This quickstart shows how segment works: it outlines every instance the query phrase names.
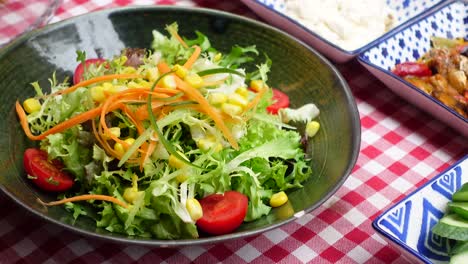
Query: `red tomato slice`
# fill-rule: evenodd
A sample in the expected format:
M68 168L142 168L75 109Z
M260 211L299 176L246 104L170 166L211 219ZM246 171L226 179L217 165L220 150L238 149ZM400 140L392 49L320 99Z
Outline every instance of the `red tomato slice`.
M74 74L73 79L74 84L76 84L83 80L82 79L82 78L84 71L83 63L79 63L75 70ZM88 66L94 64L100 64L106 62L106 60L104 59L98 58L94 58L92 59L88 59L85 61L85 65Z
M197 221L197 225L199 228L207 233L214 235L220 235L230 233L242 224L247 212L248 200L247 196L237 191L228 191L223 194L212 194L200 200L203 212L203 217Z
M30 148L25 151L24 156L23 164L27 174L33 177L32 181L40 188L47 191L61 192L70 189L73 185L74 182L72 177L67 173L60 169L63 168L63 164L57 160L49 161L48 156L46 152L40 149Z
M272 114L277 114L280 109L289 107L290 102L289 99L288 95L276 89L272 89L273 93L273 99L274 103L271 105L267 107L267 111Z

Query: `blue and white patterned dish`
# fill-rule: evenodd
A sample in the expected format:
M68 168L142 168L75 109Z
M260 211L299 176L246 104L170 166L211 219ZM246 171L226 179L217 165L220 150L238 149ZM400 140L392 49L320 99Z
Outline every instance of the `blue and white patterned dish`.
M394 10L395 18L397 22L397 26L382 36L355 50L349 50L342 48L335 44L330 42L313 31L302 25L301 23L285 14L285 0L241 0L250 8L261 17L273 25L291 34L307 43L332 60L336 62L345 62L355 57L360 53L376 43L379 43L382 38L396 31L412 20L419 16L429 9L441 4L445 0L387 0L387 6Z
M430 49L430 38L433 36L452 38L459 37L468 39L468 3L464 1L448 1L427 13L419 19L410 23L402 29L391 34L385 38L379 43L360 54L358 58L359 62L397 94L423 109L468 137L468 120L453 110L442 103L391 72L396 64L407 61L415 61L422 55Z
M432 228L445 213L447 204L451 199L454 192L461 187L463 183L468 182L468 156L465 157L412 193L377 217L373 222L373 226L376 231L384 237L386 241L398 248L409 260L427 263L447 263L449 259L447 253L453 243L445 238L434 235L431 231Z

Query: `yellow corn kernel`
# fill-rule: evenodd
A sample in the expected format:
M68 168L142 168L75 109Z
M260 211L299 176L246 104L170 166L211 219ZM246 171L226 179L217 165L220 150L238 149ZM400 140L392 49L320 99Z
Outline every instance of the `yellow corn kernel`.
M125 150L122 144L118 142L116 144L115 142L113 149L114 147L114 151L118 154L117 155L120 157L124 155L125 151Z
M216 62L217 62L221 60L222 56L222 54L220 53L218 53L214 56L213 61Z
M217 140L213 137L209 137L207 138L202 138L197 140L196 143L199 149L206 152L212 149L216 152L218 152L222 150L223 148L222 144L216 141Z
M231 93L233 94L229 94L227 99L228 103L235 105L237 105L243 108L245 108L248 104L248 100L244 97L237 93Z
M204 82L203 80L198 74L194 73L195 74L192 74L185 76L185 81L191 85L191 86L195 88L199 88L203 86Z
M141 193L137 190L139 189L137 188L133 186L134 187L129 187L124 190L123 197L126 201L130 203L134 203L134 202L138 197Z
M181 183L187 180L189 176L185 173L187 172L182 172L182 173L177 175L176 177L176 181L179 183Z
M138 80L138 86L139 84L140 88L151 88L152 84L149 82L144 80L140 80L139 82Z
M133 67L127 66L129 67L125 67L122 71L121 73L124 74L134 74L138 71Z
M128 61L128 57L124 55L122 55L122 56L116 59L115 61L116 61L121 65L123 65Z
M121 132L119 127L113 127L109 128L110 135L111 134L117 137L120 137ZM111 139L111 136L107 134L106 135L105 133L104 138L108 140Z
M124 141L126 145L125 146L119 142L115 143L114 146L114 151L116 151L119 156L123 156L125 152L135 141L136 140L132 138L128 138L124 140Z
M102 85L104 89L105 90L110 91L108 90L112 90L114 85L110 82L106 82L102 83Z
M290 202L289 201L287 202L278 208L274 211L274 215L278 218L276 219L284 220L282 219L287 219L294 215L295 212Z
M207 151L214 147L216 143L215 141L206 138L202 138L196 141L198 148L202 150L203 151Z
M270 206L273 207L278 207L284 204L288 201L288 198L285 192L283 191L276 193L271 196L270 201Z
M90 91L91 93L91 97L94 101L99 102L103 102L106 98L105 94L104 93L104 87L99 85L100 86L97 86L91 87Z
M198 200L194 198L191 198L187 200L186 205L187 210L192 220L195 221L199 220L203 215L203 211L201 205Z
M208 100L210 104L215 105L220 105L226 102L227 102L227 96L223 93L210 93L208 96Z
M157 68L149 68L147 69L146 69L144 77L149 81L152 82L156 81L159 77L159 73Z
M137 83L133 81L131 81L127 83L127 87L131 89L141 88L141 86Z
M103 90L105 95L106 94L114 94L120 91L122 89L118 87L113 85L111 82L106 82L102 84Z
M236 90L235 92L240 95L244 97L244 98L248 98L249 93L247 89L248 88L242 87L241 87L237 89Z
M265 85L263 81L261 80L252 80L250 83L250 88L251 88L255 91L257 92L261 91L264 87Z
M41 109L41 104L38 99L32 98L28 98L30 99L26 99L23 103L23 106L26 112L30 114L38 111Z
M242 107L229 103L223 103L221 106L221 110L225 113L232 116L236 116L241 114L242 112Z
M319 123L316 121L311 121L306 124L306 128L305 131L308 137L312 137L315 136L318 131L320 127L320 123Z
M168 162L169 166L173 167L174 168L181 169L185 167L187 165L184 162L172 154L169 157ZM185 158L185 157L182 153L178 152L178 154Z
M178 64L177 64L173 66L172 70L176 72L174 73L181 78L185 78L185 75L186 77L188 71L185 67Z
M176 83L174 78L175 77L171 75L167 75L163 77L161 81L161 86L165 88L171 89L175 89L176 87Z
M130 146L135 142L135 139L133 138L128 138L123 141Z

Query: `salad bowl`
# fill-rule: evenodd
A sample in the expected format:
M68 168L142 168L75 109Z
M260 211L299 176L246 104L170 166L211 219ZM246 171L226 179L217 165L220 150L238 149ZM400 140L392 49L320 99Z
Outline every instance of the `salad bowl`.
M83 235L114 242L163 247L207 244L255 235L280 226L311 212L328 199L342 184L350 173L357 159L360 143L360 124L358 111L352 95L345 81L336 69L318 53L294 38L267 25L239 16L212 10L175 7L129 7L100 11L73 18L32 31L11 43L0 51L0 88L3 94L0 110L3 117L0 122L0 166L1 172L0 189L13 200L36 216ZM85 217L74 218L63 206L45 207L37 202L38 198L44 201L56 200L56 195L39 190L29 180L23 167L23 154L26 149L36 145L23 134L15 110L15 102L33 96L34 90L30 88L30 83L37 81L45 88L49 78L55 74L57 79L71 78L76 65L76 51L85 51L88 57L110 58L119 54L123 48L147 48L151 46L153 29L162 30L171 22L178 22L180 35L193 37L195 31L203 32L220 51L227 52L235 45L246 46L253 45L272 60L269 85L285 92L290 98L292 108L313 102L321 111L317 120L322 127L314 137L309 139L306 148L313 174L300 188L288 191L289 203L274 209L268 215L251 222L245 222L231 234L212 236L202 236L196 239L162 240L121 235L96 227L96 223Z

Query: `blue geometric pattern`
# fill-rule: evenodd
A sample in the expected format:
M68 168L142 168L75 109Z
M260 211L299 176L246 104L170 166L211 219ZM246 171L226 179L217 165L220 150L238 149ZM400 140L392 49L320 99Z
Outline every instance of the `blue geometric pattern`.
M423 199L423 208L422 223L420 233L421 234L418 241L417 248L420 253L432 259L441 260L448 260L449 258L447 253L452 246L449 240L447 239L433 234L431 230L433 227L443 215L443 212L434 207L427 199Z
M411 209L412 203L410 200L405 202L402 206L394 208L387 214L382 219L379 224L386 227L389 230L401 241L406 242L408 231L409 217L411 214Z
M284 12L286 7L284 1L282 0L258 0L257 2L261 3L270 8L279 12Z
M461 37L466 39L468 37L467 16L468 4L461 1L457 1L442 8L433 14L406 28L360 55L362 59L383 69L390 70L394 68L396 64L408 61L416 61L419 57L430 49L430 37L435 36L449 38ZM381 55L385 49L387 56Z
M461 175L462 171L461 166L455 166L454 169L445 174L436 181L431 185L432 189L433 189L443 195L448 199L450 200L451 199L454 192L460 188L462 183L461 180Z
M446 170L433 178L426 184L415 191L386 211L374 220L373 225L375 229L389 239L403 250L412 255L424 263L448 263L448 254L455 244L454 240L449 240L432 233L432 229L447 210L447 204L452 198L452 194L461 187L463 183L468 183L468 154L466 156Z

